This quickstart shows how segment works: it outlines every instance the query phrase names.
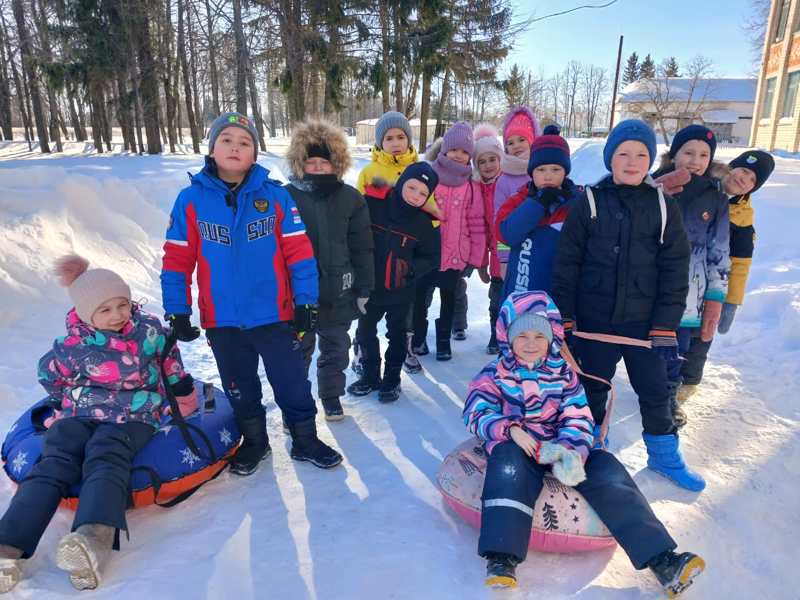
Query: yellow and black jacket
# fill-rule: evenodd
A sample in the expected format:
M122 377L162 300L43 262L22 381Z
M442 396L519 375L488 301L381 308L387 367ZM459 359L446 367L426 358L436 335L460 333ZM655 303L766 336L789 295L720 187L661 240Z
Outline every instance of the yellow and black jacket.
M751 203L750 193L742 196L735 196L730 199L729 211L730 221L730 247L731 267L728 284L728 291L725 302L737 305L742 304L751 265L755 242L754 213Z

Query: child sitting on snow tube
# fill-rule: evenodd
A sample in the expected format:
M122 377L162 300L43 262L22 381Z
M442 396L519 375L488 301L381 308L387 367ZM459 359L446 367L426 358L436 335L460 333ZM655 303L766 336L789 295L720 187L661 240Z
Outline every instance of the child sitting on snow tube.
M600 449L593 449L593 420L583 389L577 376L560 355L564 332L560 312L545 292L513 292L502 305L495 330L501 354L471 380L463 414L468 429L485 443L488 460L482 498L481 528L477 553L488 560L486 584L495 587L516 587L515 566L526 559L533 518L533 507L542 487L546 468L565 485L574 487L597 513L637 568L650 567L670 597L680 594L704 568L704 560L692 553L675 554L676 544L654 513L623 465L610 453Z
M58 544L56 559L58 567L68 572L73 586L78 589L94 589L99 585L100 570L115 545L118 530L127 530L125 515L128 502L132 460L151 438L168 409L167 384L184 405L188 397L196 394L191 377L184 370L177 346L163 357L167 331L158 318L143 311L131 301L130 288L117 273L104 269L88 269L88 261L72 254L59 260L55 269L75 305L66 316L67 335L56 339L52 349L39 360L39 380L57 407L57 418L44 435L42 456L18 488L0 522L0 594L10 591L21 579L21 559L30 558L61 501L75 484L81 483L79 502L71 531ZM161 361L168 379L163 379Z

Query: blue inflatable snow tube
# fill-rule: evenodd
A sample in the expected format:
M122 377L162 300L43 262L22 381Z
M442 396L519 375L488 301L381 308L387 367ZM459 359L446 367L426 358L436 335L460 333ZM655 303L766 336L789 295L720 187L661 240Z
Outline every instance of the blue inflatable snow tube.
M238 448L241 437L228 399L221 390L195 380L199 409L185 418L187 429L200 455L191 450L179 427L168 422L160 428L150 441L134 458L131 485L133 505L138 507L155 503L168 505L178 499L185 498L199 486L218 475ZM2 446L1 454L5 473L18 484L26 477L41 455L45 421L53 415L52 405L45 399L31 406L11 427ZM75 509L81 485L75 485L61 504Z

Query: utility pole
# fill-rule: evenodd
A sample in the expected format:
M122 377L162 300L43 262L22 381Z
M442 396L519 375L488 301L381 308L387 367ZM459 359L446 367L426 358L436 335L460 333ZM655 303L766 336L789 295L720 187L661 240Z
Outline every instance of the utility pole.
M612 94L612 99L610 116L609 127L609 134L614 124L614 116L620 69L621 61L621 56L624 36L620 35L616 67L615 76Z

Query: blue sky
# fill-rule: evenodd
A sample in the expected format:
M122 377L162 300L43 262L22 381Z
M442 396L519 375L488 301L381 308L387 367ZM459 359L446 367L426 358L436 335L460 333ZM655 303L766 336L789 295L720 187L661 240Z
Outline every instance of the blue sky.
M622 62L635 50L642 59L649 51L656 63L673 54L681 65L699 53L713 60L715 75L721 77L747 77L752 69L749 43L740 26L750 13L750 0L620 0L607 8L582 10L534 23L516 42L506 64L508 68L515 62L537 73L541 66L547 76L562 70L571 59L607 68L612 75L615 65L619 36L624 35ZM585 4L604 4L607 0L512 0L515 21L529 15L541 16Z

